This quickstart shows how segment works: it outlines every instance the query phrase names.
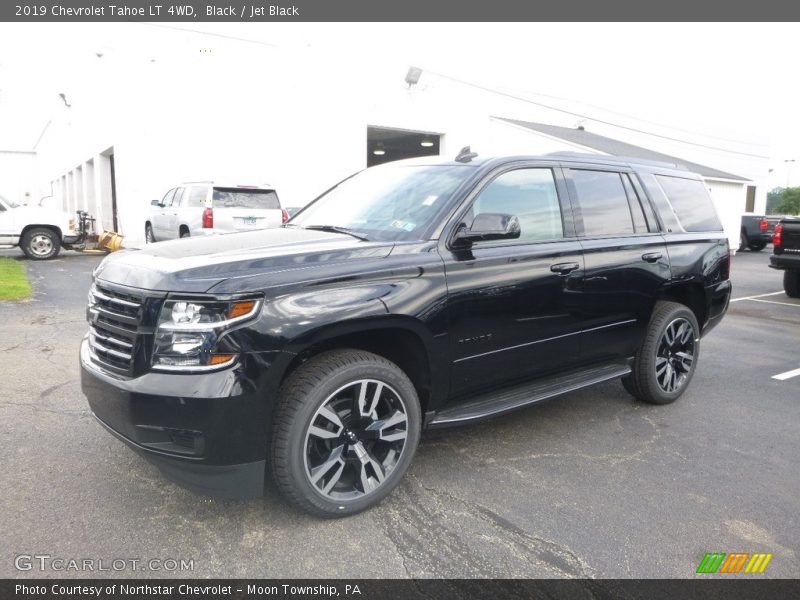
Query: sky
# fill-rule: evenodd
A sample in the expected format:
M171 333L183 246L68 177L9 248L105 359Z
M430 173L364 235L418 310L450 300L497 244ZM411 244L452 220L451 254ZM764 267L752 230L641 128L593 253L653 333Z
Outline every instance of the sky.
M577 23L459 24L455 23L279 24L156 24L132 23L106 24L0 23L0 150L33 148L47 121L64 105L58 94L64 93L69 103L98 90L98 65L112 57L117 68L132 78L147 77L144 65L151 61L168 62L177 68L201 47L240 47L230 60L239 60L252 48L280 60L297 61L297 77L303 77L303 65L313 60L341 73L343 83L355 87L390 82L400 85L410 64L424 69L420 87L452 84L455 79L579 114L583 117L559 113L559 123L574 126L581 120L589 130L599 120L646 132L637 138L646 143L648 133L678 140L670 147L692 149L711 147L710 152L771 167L770 186L800 185L800 167L786 160L800 159L800 116L796 70L800 57L798 24L625 24ZM258 67L254 64L252 76L258 78Z

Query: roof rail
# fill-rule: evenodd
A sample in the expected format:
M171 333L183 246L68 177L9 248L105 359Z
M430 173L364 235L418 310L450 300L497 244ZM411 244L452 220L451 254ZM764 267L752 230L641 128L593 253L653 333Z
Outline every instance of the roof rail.
M560 151L556 152L548 153L547 156L551 156L590 160L596 162L627 162L637 164L656 166L689 171L685 165L676 162L660 161L617 155L603 155L570 151Z

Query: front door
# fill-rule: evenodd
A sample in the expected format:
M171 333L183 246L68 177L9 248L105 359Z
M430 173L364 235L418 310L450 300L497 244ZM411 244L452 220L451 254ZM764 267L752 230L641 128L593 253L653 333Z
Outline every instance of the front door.
M521 232L519 239L475 242L470 247L459 249L450 244L444 252L451 337L451 396L464 396L505 383L568 368L579 360L580 321L571 310L571 297L583 276L583 260L580 244L574 236L570 207L560 169L554 166L521 166L493 174L483 183L460 219L467 227L478 214L489 213L515 215L519 220Z

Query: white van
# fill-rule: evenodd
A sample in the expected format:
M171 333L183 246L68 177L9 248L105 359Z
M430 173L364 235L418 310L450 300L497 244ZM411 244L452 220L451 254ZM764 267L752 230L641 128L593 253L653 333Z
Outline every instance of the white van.
M288 220L288 213L282 208L276 190L269 186L225 185L212 182L188 182L170 189L161 200L152 200L150 214L145 224L145 238L147 243L193 236L278 227Z

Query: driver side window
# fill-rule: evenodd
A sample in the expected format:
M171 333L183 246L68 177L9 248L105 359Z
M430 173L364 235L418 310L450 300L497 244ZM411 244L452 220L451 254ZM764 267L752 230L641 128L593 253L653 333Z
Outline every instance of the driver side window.
M163 198L161 204L162 202L163 207L170 207L172 203L174 195L176 190L172 189L167 192Z
M477 215L486 213L514 215L518 218L520 226L520 235L518 239L502 241L476 242L476 245L523 244L563 238L563 223L553 171L548 168L522 168L501 174L488 184L480 193L464 220L468 227Z

